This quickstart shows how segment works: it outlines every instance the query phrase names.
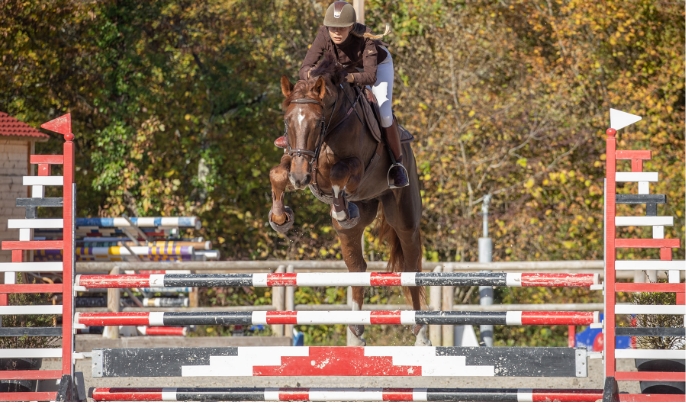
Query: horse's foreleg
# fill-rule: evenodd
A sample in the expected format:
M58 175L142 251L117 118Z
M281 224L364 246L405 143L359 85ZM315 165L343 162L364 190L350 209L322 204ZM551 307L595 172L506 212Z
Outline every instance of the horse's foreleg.
M364 325L349 325L348 327L349 337L346 339L350 340L349 345L358 346L365 346L367 341L363 338L364 330ZM362 305L364 297L364 287L354 286L350 288L352 288L352 311L357 311L361 310Z
M369 225L375 218L377 210L378 202L374 201L360 202L360 220L359 225L354 228L348 229L342 228L336 219L331 220L338 234L341 245L341 252L349 272L362 272L366 271L367 265L363 253L361 242L365 227ZM349 339L352 345L364 346L366 343L362 336L364 332L364 326L360 325L351 325L348 327ZM352 310L355 311L361 310L364 296L364 287L352 287Z
M284 197L286 188L290 182L288 177L291 160L290 155L284 154L279 165L271 169L270 174L270 179L272 190L272 207L269 213L269 222L273 229L280 233L285 233L291 228L294 222L294 216L293 212L289 207L284 205Z
M359 212L357 207L354 203L346 202L345 195L354 193L359 185L364 169L361 161L354 157L341 160L332 166L329 177L331 183L333 195L333 203L331 213L332 217L336 219L343 228L353 228L359 221Z

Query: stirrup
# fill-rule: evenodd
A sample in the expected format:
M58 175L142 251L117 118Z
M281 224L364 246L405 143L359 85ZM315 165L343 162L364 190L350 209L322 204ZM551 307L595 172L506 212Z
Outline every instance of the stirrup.
M403 164L399 163L393 163L390 167L387 173L387 182L390 189L400 188L405 187L409 185L409 178L408 173L406 169ZM397 185L391 177L391 172L394 168L398 168L402 170L405 180L406 181Z

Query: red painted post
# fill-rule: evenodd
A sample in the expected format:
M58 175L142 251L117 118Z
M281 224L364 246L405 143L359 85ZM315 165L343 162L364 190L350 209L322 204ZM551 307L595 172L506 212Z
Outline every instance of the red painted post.
M614 377L616 372L615 353L616 340L615 335L615 305L616 301L615 284L615 266L616 252L615 248L616 230L615 226L616 206L616 129L609 128L606 132L606 175L605 198L605 273L604 280L605 284L604 337L605 378Z
M38 176L50 176L51 174L51 168L50 164L38 164L38 168L37 172Z
M62 340L62 374L69 374L73 380L73 361L72 356L74 349L74 338L73 319L74 315L73 300L74 270L74 247L75 189L74 181L75 163L74 136L71 132L70 114L66 114L68 125L68 132L64 133L65 142L63 148L64 161L63 170L63 245L63 312L62 325L63 329Z
M71 129L71 114L66 114L41 125L43 129L64 135L63 156L31 156L31 163L44 164L63 164L63 307L62 330L62 375L69 375L73 380L73 362L74 340L73 317L74 317L73 298L74 272L74 218L75 194L74 177L75 167L74 136Z
M576 326L574 325L568 325L568 347L572 348L575 347L576 342L575 339Z

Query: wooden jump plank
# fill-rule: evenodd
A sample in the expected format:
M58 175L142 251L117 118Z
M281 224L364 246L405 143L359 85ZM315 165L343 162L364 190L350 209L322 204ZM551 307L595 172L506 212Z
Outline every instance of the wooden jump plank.
M11 229L63 229L63 219L8 219L8 228Z
M615 264L615 270L619 271L634 270L662 270L666 271L673 270L686 270L686 262L682 260L682 261L649 260L648 260L617 260Z
M23 176L23 186L34 186L36 185L41 186L63 186L64 180L63 176Z
M617 160L629 160L633 159L644 160L651 160L651 150L616 150L615 155Z
M616 172L616 182L658 182L658 172Z
M19 262L17 263L0 263L0 272L63 272L63 262Z
M63 249L63 241L59 240L52 240L48 241L2 241L2 250L59 250Z
M673 216L648 216L650 217L642 216L615 216L615 225L618 226L673 226Z
M618 248L678 248L682 245L680 239L673 238L671 239L636 239L620 238L615 240L615 247Z
M92 363L93 377L202 377L233 376L417 376L558 377L587 377L587 357L584 349L575 350L570 348L483 347L282 347L261 346L255 347L98 349L92 350Z
M64 163L64 159L63 155L30 155L30 164L50 164L61 165Z
M616 194L616 203L619 204L666 204L666 195L662 194Z
M646 305L624 304L617 304L615 307L615 314L626 314L630 315L635 314L682 315L686 315L686 306L682 305ZM658 350L661 351L675 351L673 350ZM682 350L685 354L686 354L686 350ZM635 358L641 358L640 356Z

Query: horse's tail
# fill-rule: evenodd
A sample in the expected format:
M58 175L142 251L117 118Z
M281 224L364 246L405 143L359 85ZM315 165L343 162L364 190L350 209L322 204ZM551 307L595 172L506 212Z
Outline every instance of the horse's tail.
M390 254L387 265L387 271L392 272L404 272L404 255L399 238L396 232L387 222L383 213L383 209L379 207L379 235L380 239L385 241L390 246ZM409 287L402 287L404 296L407 303L412 304L412 301ZM419 286L419 299L424 306L426 298L425 287ZM420 253L416 263L414 271L418 272L422 272L422 264L421 259L422 253ZM421 230L419 233L419 244L422 245ZM408 268L408 272L414 268Z

